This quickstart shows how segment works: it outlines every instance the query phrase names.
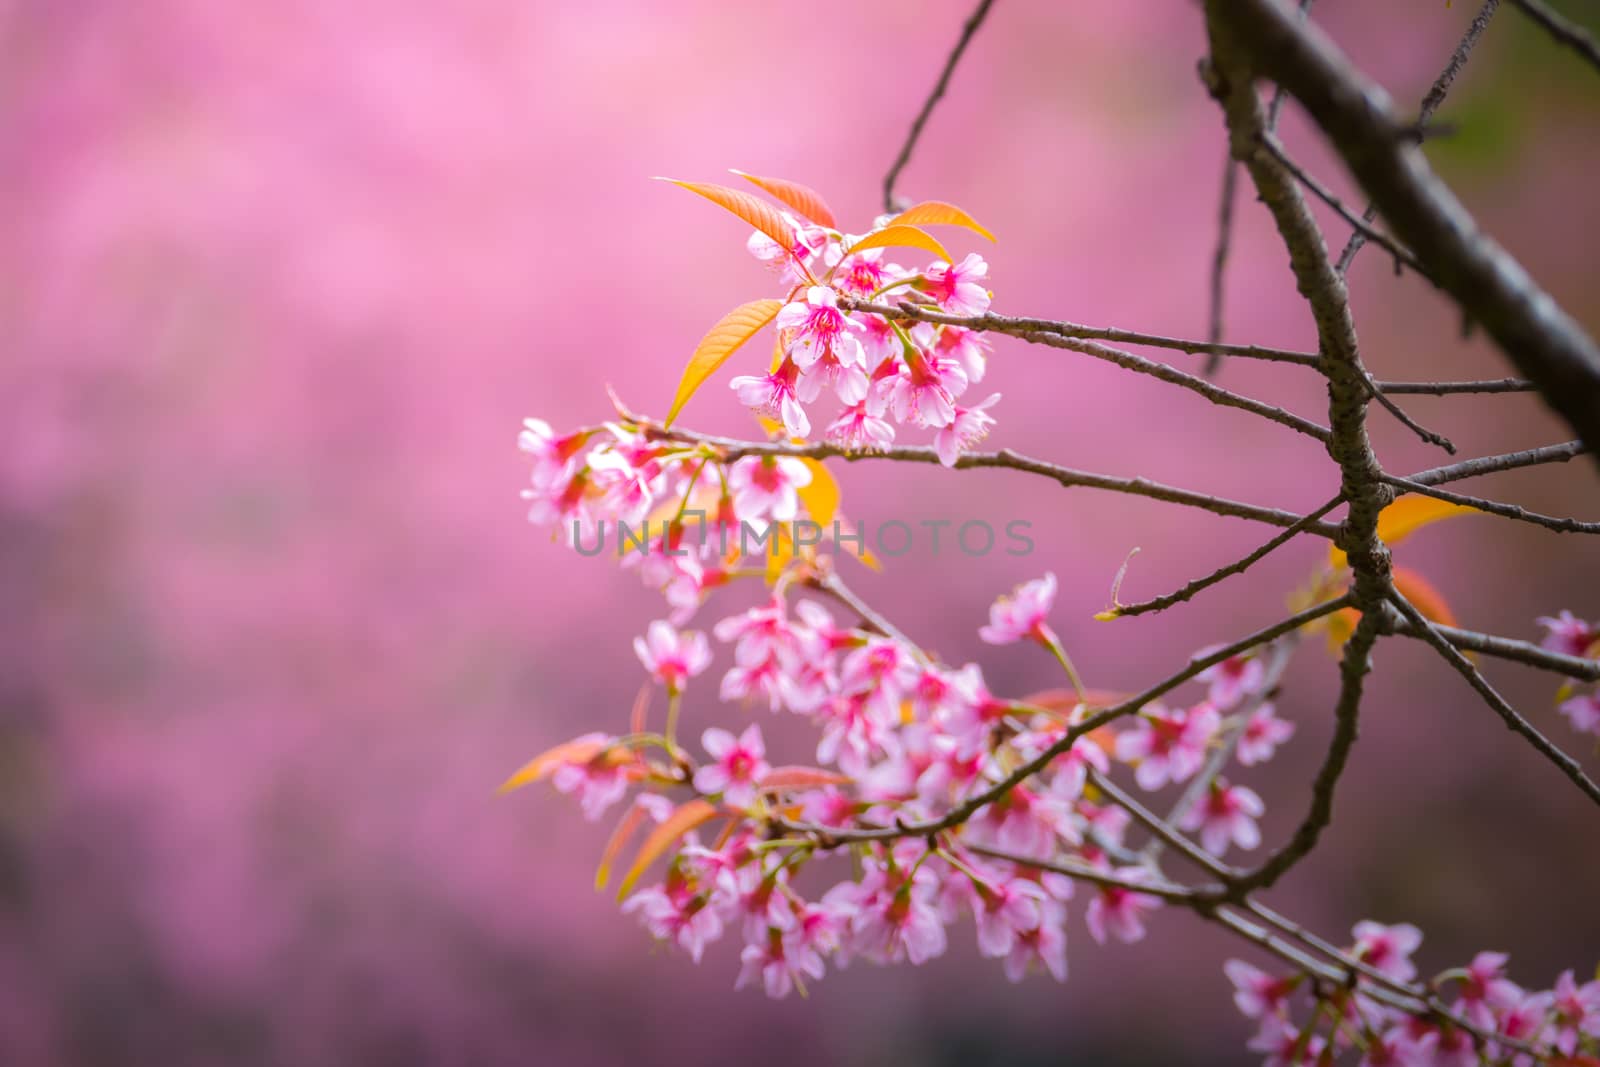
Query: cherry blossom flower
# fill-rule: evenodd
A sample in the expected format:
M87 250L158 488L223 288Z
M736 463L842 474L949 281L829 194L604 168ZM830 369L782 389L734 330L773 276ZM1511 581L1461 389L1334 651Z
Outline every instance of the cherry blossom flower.
M770 875L757 863L752 862L733 869L723 868L718 874L712 900L721 907L724 915L741 920L746 940L752 942L762 940L769 929L785 931L795 923L794 914L782 892L787 876L782 867Z
M923 353L900 365L895 377L882 379L875 393L868 393L869 411L877 397L877 412L881 415L885 405L897 421L923 427L937 428L949 425L955 417L955 400L960 397L969 384L966 374L957 361Z
M1247 850L1253 849L1260 844L1260 833L1255 821L1265 810L1260 796L1247 787L1228 784L1219 778L1198 802L1185 813L1179 828L1199 832L1201 843L1207 852L1220 857L1230 843Z
M810 467L795 457L747 456L735 462L728 473L728 485L733 494L736 508L743 518L750 519L770 517L780 522L787 522L795 518L798 511L798 489L809 485L813 477Z
M653 936L673 943L686 952L696 964L701 960L705 947L723 936L723 923L715 908L710 906L707 895L694 892L682 883L674 889L669 879L668 885L648 887L635 893L621 906L624 913L636 913Z
M867 403L861 402L847 407L825 428L825 437L829 442L849 451L864 452L880 452L885 450L894 442L895 432L891 422L870 413Z
M1260 1030L1245 1046L1252 1051L1267 1053L1262 1067L1301 1067L1320 1062L1325 1043L1322 1037L1315 1034L1304 1040L1301 1031L1278 1015L1268 1015L1263 1018Z
M1224 972L1235 988L1234 1001L1241 1013L1250 1018L1280 1014L1285 1010L1288 998L1297 983L1294 979L1271 975L1248 963L1237 959L1228 959L1223 966Z
M721 793L725 802L736 808L747 808L754 802L757 785L770 769L764 758L765 750L759 726L751 724L737 738L727 730L714 727L706 729L702 736L702 746L715 762L699 767L694 776L694 787L702 793L709 794Z
M992 297L982 281L988 274L988 265L978 253L970 253L958 264L952 265L943 261L936 262L924 274L924 282L917 287L933 299L946 312L957 315L980 315L987 311Z
M597 820L604 812L624 796L633 772L628 763L608 758L614 738L604 733L588 733L574 740L572 744L575 749L583 750L591 748L597 750L593 757L564 761L551 772L551 784L561 794L576 794L585 817L591 821Z
M1133 943L1142 939L1146 932L1142 919L1146 913L1161 907L1162 902L1159 898L1120 886L1101 886L1087 905L1085 920L1091 937L1099 944L1105 944L1109 935L1124 943ZM1146 867L1123 867L1113 872L1124 881L1138 883L1148 880L1150 873Z
M1556 617L1540 617L1535 621L1547 631L1541 642L1542 647L1563 654L1581 657L1593 656L1592 648L1600 638L1600 625L1590 623L1578 618L1569 610L1562 610Z
M1504 970L1508 957L1503 952L1479 952L1464 970L1455 1008L1478 1026L1488 1029L1494 1028L1496 1013L1512 1005L1520 998L1521 992L1516 985L1504 977Z
M1265 668L1258 657L1242 655L1231 657L1206 669L1196 676L1196 680L1209 685L1208 700L1220 710L1227 711L1235 707L1247 696L1256 692L1264 681ZM1215 652L1216 647L1199 650L1196 654L1202 656Z
M1158 705L1142 713L1136 726L1119 734L1116 741L1116 758L1136 765L1135 777L1141 788L1152 792L1170 783L1181 783L1194 775L1204 763L1206 751L1220 724L1220 715L1209 702L1203 702L1190 709L1169 711Z
M996 392L974 407L955 407L953 416L949 423L938 430L934 440L934 448L942 464L947 467L953 467L960 455L985 438L995 421L987 412L1001 397Z
M656 620L649 625L646 636L634 638L634 650L645 669L672 694L681 693L687 679L704 671L711 663L711 652L705 635L697 631L680 632L667 620Z
M789 436L799 438L808 437L811 424L796 392L800 369L794 361L786 358L777 370L763 376L736 376L729 383L739 401L756 413L782 422Z
M990 608L990 623L979 630L980 639L990 644L1005 645L1028 637L1046 645L1055 639L1045 620L1052 609L1058 583L1053 573L1046 573L1043 577L1017 586L1010 595L997 598Z
M546 421L535 418L526 418L518 438L518 448L534 457L531 479L534 486L539 487L565 483L570 476L573 458L584 446L589 435L583 431L557 438Z
M1273 703L1263 702L1250 716L1245 724L1236 749L1236 756L1242 765L1251 766L1268 761L1273 757L1277 746L1288 740L1295 733L1295 723L1276 717Z
M1354 954L1375 969L1398 981L1409 981L1415 977L1417 970L1409 958L1421 943L1422 933L1416 926L1405 923L1387 926L1371 921L1362 921L1354 927L1353 934L1356 939Z
M1600 691L1577 695L1561 703L1558 709L1561 714L1566 717L1573 728L1579 732L1600 735Z
M861 344L855 334L865 328L838 309L838 293L826 286L812 286L807 289L804 300L788 303L776 315L775 324L778 329L793 331L786 352L804 371L825 356L831 356L844 366L860 366L863 362Z
M762 942L748 944L741 952L742 967L735 983L735 989L741 989L759 976L769 998L781 999L798 986L803 990L803 978L821 979L826 971L822 957L815 949L803 944L795 944L785 940L780 930L772 929Z
M1038 883L1016 879L973 882L977 895L977 905L974 910L979 953L988 958L1008 957L1012 952L1018 936L1038 930L1043 917L1043 906L1049 899Z
M1557 978L1552 994L1550 1006L1556 1047L1569 1056L1574 1054L1581 1039L1600 1037L1600 980L1592 980L1579 986L1574 978L1574 972L1568 969Z
M1003 971L1010 982L1017 983L1024 979L1035 962L1059 982L1066 981L1068 974L1065 925L1065 908L1053 901L1046 901L1041 906L1040 921L1034 928L1016 931L1012 947L1003 964Z

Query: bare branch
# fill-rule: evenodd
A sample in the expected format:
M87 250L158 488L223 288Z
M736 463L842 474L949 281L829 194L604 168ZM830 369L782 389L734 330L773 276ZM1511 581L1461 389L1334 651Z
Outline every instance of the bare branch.
M1586 659L1551 651L1529 642L1434 623L1431 629L1456 648L1515 662L1568 677L1590 681L1600 681L1600 660ZM1403 618L1390 623L1389 632L1423 640L1425 635Z
M1410 125L1395 118L1379 88L1355 71L1346 58L1316 26L1300 24L1275 0L1237 0L1226 5L1207 5L1234 32L1252 72L1268 76L1288 88L1324 130L1389 223L1389 229L1407 245L1438 282L1495 340L1521 372L1538 384L1541 395L1591 447L1600 441L1600 346L1540 288L1511 255L1485 235L1449 189L1435 175L1408 132Z
M1276 406L1222 388L1201 377L1181 371L1167 364L1089 340L1066 336L1054 330L1040 330L1021 325L1024 320L1011 320L995 315L965 317L949 315L903 302L888 317L952 324L982 332L999 332L1033 343L1084 354L1195 392L1216 405L1245 410L1320 441L1328 441L1328 429ZM877 305L841 300L840 305L881 314Z
M1229 152L1225 163L1218 214L1218 234L1211 266L1208 342L1213 345L1220 343L1223 336L1224 286L1232 235L1234 203L1239 165ZM1207 379L1215 375L1224 357L1221 353L1213 351L1208 355L1203 372Z
M1157 839L1212 875L1226 880L1236 876L1236 872L1185 837L1108 778L1091 767L1087 771L1088 781L1152 833Z
M1271 348L1253 345L1231 345L1175 338L1110 327L1098 327L1064 321L990 314L968 317L946 314L933 309L910 304L893 306L840 297L840 305L849 309L881 315L885 317L954 325L985 332L997 332L1020 336L1032 333L1048 333L1066 337L1101 340L1163 348L1195 354L1208 353L1317 367L1320 361L1316 353Z
M1458 394L1525 392L1537 390L1537 386L1529 380L1514 378L1504 378L1493 380L1446 382L1420 382L1376 381L1376 385L1381 392L1392 394L1411 394L1440 396Z
M1199 897L1195 890L1169 882L1137 882L1117 875L1112 872L1082 863L1063 861L1046 861L1031 857L1018 855L978 844L963 843L964 850L993 859L1010 862L1021 867L1059 873L1080 881L1103 887L1122 889L1149 895L1174 903L1187 905Z
M980 0L975 9L965 22L957 41L949 55L934 86L914 120L904 143L883 181L883 211L892 213L898 210L894 187L902 170L909 161L926 123L947 89L952 75L972 39L985 20L994 0Z
M1565 443L1481 458L1423 471L1407 476L1406 481L1418 485L1436 485L1486 474L1546 463L1559 462L1563 463L1587 451L1581 441L1572 441Z
M1117 617L1132 616L1161 611L1178 603L1188 601L1199 592L1233 575L1242 573L1261 559L1305 530L1343 502L1342 496L1336 496L1327 503L1246 556L1201 578L1193 580L1173 593L1130 605L1116 605L1112 609Z
M1488 682L1473 664L1459 651L1408 601L1398 593L1392 593L1391 601L1421 637L1441 655L1473 688L1500 717L1508 728L1524 738L1594 802L1600 805L1600 787L1586 775L1578 763L1545 737L1513 708Z
M1484 5L1472 21L1463 37L1422 101L1416 126L1419 137L1434 113L1443 102L1456 78L1465 65L1472 50L1481 36L1498 6L1499 0L1485 0ZM1359 229L1350 238L1340 255L1336 269L1341 276L1346 274L1350 265L1365 243L1365 236ZM1362 216L1363 221L1370 223L1377 217L1377 206L1369 202ZM1275 91L1281 93L1284 89L1280 84Z
M1586 29L1561 17L1539 0L1511 0L1511 2L1553 37L1556 41L1580 54L1592 65L1600 70L1600 48Z
M1529 511L1519 506L1453 492L1414 482L1405 478L1384 474L1382 480L1402 493L1416 493L1460 505L1475 508L1484 512L1543 527L1558 532L1570 532L1592 534L1600 533L1600 522L1586 522L1559 516L1551 516Z

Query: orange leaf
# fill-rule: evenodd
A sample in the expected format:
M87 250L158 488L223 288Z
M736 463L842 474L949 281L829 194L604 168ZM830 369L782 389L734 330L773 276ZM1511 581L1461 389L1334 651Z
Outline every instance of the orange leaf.
M499 789L500 793L508 792L539 780L560 765L568 763L584 763L599 755L606 747L605 741L575 740L556 746L535 757L516 771Z
M775 241L787 252L792 252L798 243L795 233L776 208L754 195L715 184L683 181L667 178L660 178L701 196L726 209Z
M1421 495L1407 495L1399 498L1385 507L1379 515L1376 532L1379 539L1389 545L1397 544L1422 527L1463 514L1475 513L1477 509ZM1346 554L1336 546L1330 546L1330 561L1335 568L1344 568L1347 564Z
M760 787L762 791L812 788L829 785L845 785L853 781L848 776L819 768L806 766L782 766L771 769L762 780Z
M890 225L912 225L945 224L961 226L979 234L992 241L998 240L994 234L959 207L942 201L927 201L913 206L890 220Z
M812 519L821 527L829 527L835 517L841 496L840 488L830 472L821 461L803 456L801 462L810 470L812 477L809 483L796 489L796 494Z
M677 839L715 816L717 810L708 801L694 798L680 806L647 836L627 873L619 885L617 896L619 900L625 897L651 863L663 854Z
M608 881L612 865L641 822L647 818L647 811L636 803L627 812L616 826L606 845L599 864L596 870L594 886L597 891L603 889Z
M1456 626L1457 619L1443 597L1433 585L1420 574L1407 568L1395 567L1392 573L1392 580L1396 590L1404 596L1427 620L1449 626Z
M916 227L907 225L890 225L863 238L848 249L846 255L873 248L884 247L912 247L933 253L946 262L954 262L949 252L930 234Z
M1072 711L1080 702L1075 690L1064 688L1053 688L1033 693L1022 698L1021 703L1037 706L1051 711L1064 713ZM1105 708L1113 706L1127 699L1127 694L1089 688L1084 691L1084 703L1091 708Z
M821 196L814 190L802 184L781 179L756 176L735 169L730 172L743 178L765 191L804 217L830 229L837 229L835 217Z
M665 420L665 425L670 426L685 404L704 383L736 350L770 322L782 307L782 302L775 299L762 299L743 304L728 313L700 340L683 372L675 397Z

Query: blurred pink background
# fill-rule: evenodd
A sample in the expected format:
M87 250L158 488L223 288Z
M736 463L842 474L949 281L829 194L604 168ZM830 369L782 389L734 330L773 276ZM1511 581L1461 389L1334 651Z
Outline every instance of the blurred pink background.
M780 1004L731 988L738 963L725 943L700 967L660 950L589 883L605 834L544 788L498 799L493 787L528 756L581 731L622 729L640 676L627 643L662 606L630 573L572 555L524 523L516 429L525 414L569 426L605 417L608 381L635 407L661 413L691 346L724 310L772 290L734 221L649 175L719 180L729 166L813 183L856 230L876 212L882 174L968 10L967 3L376 2L0 1L0 187L10 220L0 258L0 605L0 1062L7 1064L960 1064L1241 1062L1248 1026L1233 1013L1219 961L1243 950L1185 914L1160 914L1143 944L1099 950L1073 915L1070 982L1009 985L960 927L950 956L918 969L856 967ZM1193 72L1204 38L1194 5L1001 1L974 45L900 187L962 204L1001 235L989 257L998 310L1201 336L1223 148L1220 119ZM1388 642L1327 844L1270 898L1336 936L1362 917L1421 923L1427 972L1491 947L1513 952L1513 978L1539 986L1600 953L1593 814L1426 650ZM1023 475L840 466L847 511L863 519L1028 518L1039 546L1029 559L909 555L855 584L948 659L980 658L997 691L1020 693L1056 682L1045 657L980 646L975 633L994 594L1049 569L1062 579L1058 626L1094 686L1137 687L1203 646L1270 622L1322 551L1297 541L1258 570L1162 616L1096 625L1114 570L1136 544L1125 600L1160 593L1260 543L1264 529L1128 498L1054 490ZM1600 330L1593 174L1600 163L1600 81L1504 10L1443 113L1460 131L1429 150L1465 200L1591 331ZM1000 340L988 383L1004 394L993 445L1295 509L1320 504L1337 483L1314 442L1071 354ZM1427 530L1396 553L1446 591L1464 623L1530 638L1534 616L1565 606L1600 616L1600 562L1591 545L1484 518ZM1381 377L1502 377L1509 366L1426 287L1367 251L1352 276L1367 361ZM1477 5L1341 0L1317 15L1404 103L1419 100ZM1228 339L1307 348L1314 335L1266 216L1242 187L1228 303ZM1269 842L1297 821L1328 725L1333 663L1309 646L1279 707L1302 728L1274 765L1245 779L1267 797ZM1410 399L1412 413L1478 455L1567 439L1532 397ZM1543 510L1600 517L1591 464L1498 476L1491 493ZM1319 416L1317 382L1291 367L1227 365L1224 383ZM1491 663L1490 675L1560 742L1585 750L1550 707L1551 681ZM719 381L687 408L687 425L744 434L751 425ZM1378 412L1373 433L1393 470L1445 461ZM1283 130L1295 154L1361 203L1291 107ZM692 728L749 714L703 699L685 712ZM738 590L697 617L705 627L749 598ZM778 732L792 759L804 758L804 732Z

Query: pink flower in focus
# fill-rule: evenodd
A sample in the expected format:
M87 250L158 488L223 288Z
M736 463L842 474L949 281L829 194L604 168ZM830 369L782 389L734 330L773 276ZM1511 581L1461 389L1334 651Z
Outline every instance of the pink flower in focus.
M992 296L983 283L989 270L984 259L976 253L969 253L959 264L953 265L940 261L932 265L924 274L925 281L917 287L932 298L944 311L957 315L979 315L987 312Z
M776 315L775 324L778 329L794 331L786 352L802 370L809 368L820 359L830 355L843 366L860 366L863 362L861 343L853 334L864 329L863 325L847 317L838 307L838 293L826 286L812 286L807 289L805 299L786 304Z
M810 433L810 423L797 395L796 388L799 376L799 366L790 359L785 359L775 372L758 376L737 376L730 381L730 387L734 390L739 401L756 413L782 422L789 437L804 438Z
M687 679L704 671L712 661L709 643L702 632L679 632L669 621L657 620L649 625L646 636L634 638L634 650L646 670L673 695L682 692Z
M1356 923L1353 932L1355 939L1354 954L1364 962L1388 976L1399 981L1409 981L1415 977L1416 969L1410 958L1422 941L1421 931L1414 925L1405 923L1387 926L1371 921Z
M579 432L559 438L555 437L548 423L536 418L526 418L518 438L518 447L533 456L532 484L537 487L546 487L555 484L564 484L571 472L573 458L586 442L589 433Z
M812 472L801 460L793 457L747 456L736 461L728 473L728 485L734 496L735 505L741 518L749 520L769 517L780 522L787 522L795 518L798 511L797 489L809 485L812 479Z
M1159 898L1119 886L1102 886L1087 906L1085 918L1090 935L1098 944L1105 944L1108 934L1125 943L1133 943L1145 937L1144 914L1159 908L1162 903ZM1129 866L1114 871L1124 881L1137 883L1148 880L1149 872L1146 868Z
M1024 638L1031 638L1047 645L1055 638L1045 621L1052 608L1057 590L1056 578L1053 573L1046 573L1043 577L1017 586L1010 595L1000 596L990 607L990 623L978 630L980 638L987 643L1001 645L1013 643Z
M869 409L881 414L886 405L898 422L933 428L948 426L955 417L955 401L967 388L968 380L964 371L956 361L925 353L916 358L913 352L908 363L901 364L895 376L878 379L868 399Z
M709 728L702 734L702 746L715 762L700 767L694 775L693 784L703 794L721 793L725 802L734 808L747 808L754 802L757 785L770 769L764 758L765 752L759 726L752 724L737 738L729 731L715 727Z
M1168 711L1160 706L1142 713L1136 726L1120 733L1116 740L1117 759L1136 764L1135 776L1140 787L1148 791L1158 790L1169 783L1181 783L1195 774L1203 764L1206 752L1220 724L1220 715L1209 702L1203 702L1187 710Z
M1253 849L1260 844L1260 833L1255 821L1264 812L1264 806L1258 794L1246 787L1229 785L1219 778L1206 793L1202 799L1185 813L1180 825L1186 831L1199 831L1201 842L1207 852L1220 856L1232 842L1242 849Z
M1243 698L1256 692L1264 679L1265 669L1259 658L1252 656L1234 656L1210 667L1196 676L1196 680L1209 684L1208 700L1220 710L1227 711L1236 706ZM1217 649L1201 650L1197 655L1206 655Z
M1236 750L1238 761L1245 766L1253 766L1271 759L1277 746L1288 740L1295 733L1295 724L1276 717L1273 703L1267 702L1261 704L1251 715L1245 725Z
M942 464L953 468L961 452L966 451L986 437L996 421L985 411L1000 399L1000 394L994 393L973 408L956 407L950 423L940 428L936 433L933 446Z
M883 418L872 415L865 403L856 403L844 409L825 430L825 437L829 442L849 451L862 452L882 452L892 444L895 434L892 424Z

